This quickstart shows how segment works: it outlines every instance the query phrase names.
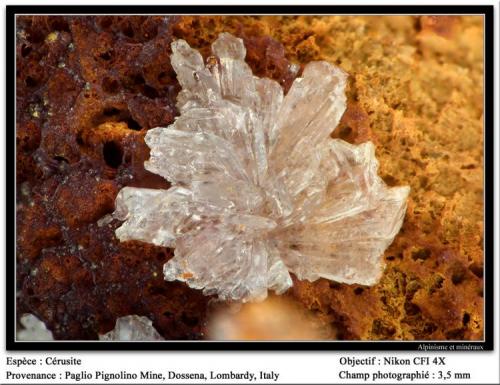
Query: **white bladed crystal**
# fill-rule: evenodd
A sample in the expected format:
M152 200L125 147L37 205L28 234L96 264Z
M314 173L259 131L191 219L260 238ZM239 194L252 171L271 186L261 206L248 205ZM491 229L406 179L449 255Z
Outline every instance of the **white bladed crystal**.
M47 329L46 325L42 321L32 314L23 314L20 319L20 323L23 327L23 329L17 330L16 337L17 341L51 341L54 339L51 331Z
M371 285L377 282L383 270L382 254L399 232L405 213L409 187L388 188L377 174L378 165L373 144L369 142L356 146L330 137L346 108L345 90L347 75L340 69L326 62L312 62L305 66L302 76L295 80L286 96L276 81L255 77L244 59L246 52L242 40L223 32L212 46L213 57L205 65L200 54L181 39L172 43L171 62L183 89L178 96L177 106L181 114L172 125L148 130L145 140L151 150L150 159L145 162L145 169L162 176L173 184L169 191L126 187L117 196L114 217L125 222L115 232L120 241L137 240L175 248L175 256L164 265L165 280L182 280L193 288L204 290L204 294L217 294L221 299L238 301L263 300L269 288L281 294L293 284L289 272L301 279L315 280L321 277L341 282Z
M121 317L116 320L115 328L104 335L99 335L99 340L110 341L163 341L164 339L156 330L153 326L151 320L144 316L131 315L127 316Z

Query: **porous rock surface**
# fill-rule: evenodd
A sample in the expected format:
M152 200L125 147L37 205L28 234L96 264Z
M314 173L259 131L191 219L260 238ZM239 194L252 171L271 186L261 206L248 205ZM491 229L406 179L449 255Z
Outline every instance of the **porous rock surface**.
M321 279L313 283L294 279L294 287L286 294L313 311L322 322L335 328L338 339L481 339L483 331L482 102L482 19L478 17L212 17L21 17L17 18L17 260L18 316L29 312L43 320L56 339L94 339L114 328L116 318L131 314L149 317L157 331L166 339L203 339L209 298L179 282L164 282L161 267L173 255L171 250L138 242L118 242L113 231L120 223L99 226L96 221L114 210L114 198L123 186L169 188L163 179L144 170L143 162L150 156L143 138L149 128L171 124L176 115L175 100L179 87L169 62L171 39L182 38L207 57L211 44L220 32L229 32L244 39L247 50L247 61L256 75L274 78L287 90L296 75L289 63L305 64L312 60L328 60L349 73L348 108L334 136L355 144L370 140L375 143L382 178L390 186L406 184L412 187L403 229L385 255L387 267L379 283L371 287L341 284Z

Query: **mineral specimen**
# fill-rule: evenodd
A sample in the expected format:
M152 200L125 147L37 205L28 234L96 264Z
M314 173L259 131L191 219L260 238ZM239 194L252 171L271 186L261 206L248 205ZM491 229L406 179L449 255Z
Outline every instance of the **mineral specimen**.
M152 325L152 322L148 318L135 315L131 315L119 318L118 318L114 329L103 335L99 335L99 340L110 341L163 341L164 339L156 330Z
M381 256L400 229L405 213L409 187L387 187L377 174L378 165L373 144L369 142L356 146L329 137L346 109L345 89L347 76L342 70L326 62L313 62L305 66L301 77L295 80L286 96L278 83L268 79L255 77L245 61L246 52L242 41L224 32L212 45L212 55L205 65L201 55L182 40L173 41L171 62L182 88L176 101L180 115L171 126L150 129L144 139L151 150L150 159L144 163L146 169L163 177L173 184L168 190L125 187L118 193L114 218L125 221L115 232L120 241L137 240L175 248L175 256L164 265L164 279L185 281L190 287L203 290L206 295L217 294L220 299L242 301L263 300L269 288L280 294L292 285L290 271L300 279L315 280L321 277L341 282L371 285L377 282L383 268Z
M17 330L16 337L17 341L49 341L53 340L53 336L51 331L47 329L46 325L40 320L32 314L25 314L20 318L20 322L24 329Z

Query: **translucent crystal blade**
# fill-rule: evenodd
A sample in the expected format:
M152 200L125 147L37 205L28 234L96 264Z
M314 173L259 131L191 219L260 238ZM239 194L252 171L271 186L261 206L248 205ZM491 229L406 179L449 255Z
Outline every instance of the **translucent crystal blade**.
M209 133L227 142L231 147L245 172L253 183L257 183L258 172L256 155L254 151L254 147L261 148L265 153L265 148L264 137L260 125L256 127L250 120L253 114L250 110L238 106L225 100L221 100L213 108L192 108L176 120L172 127L178 130L196 133Z
M278 130L275 128L278 114L283 102L283 90L278 83L269 79L259 79L256 82L256 91L259 95L259 103L256 108L256 120L261 122L262 128L266 138L266 145L267 151L275 145Z
M197 207L192 200L192 193L187 189L176 187L166 190L124 187L119 193L116 199L117 206L113 216L125 222L116 230L116 236L120 241L137 240L165 247L174 247L177 236L182 233L184 228L188 228L201 221L203 217L215 215L215 213L205 208Z
M293 154L298 159L291 159L293 164L301 160L300 154L308 156L320 142L326 139L333 132L346 108L346 98L344 93L347 77L346 73L340 69L326 62L312 62L305 67L302 77L295 80L285 98L279 112L277 121L273 128L278 132L272 135L277 137L273 150L272 158L278 160L277 165L284 166L285 154Z
M280 257L280 253L278 249L267 241L268 260L267 283L269 289L274 291L278 294L282 294L289 288L293 285L293 283L287 268L283 261Z
M276 224L265 218L246 216L230 216L220 223L209 223L199 231L188 234L178 240L175 251L175 257L164 266L164 272L166 280L179 280L187 282L191 287L204 290L205 295L217 293L221 299L246 301L251 300L261 300L267 295L268 281L267 273L268 267L268 251L264 242L253 242L252 237L258 236L274 228Z
M212 45L212 53L220 59L232 59L238 61L244 61L246 54L246 50L242 40L228 33L221 33L216 41Z
M309 183L317 171L319 162L317 149L320 144L327 139L338 123L346 107L346 98L344 92L347 76L342 70L325 62L312 62L306 66L302 77L295 80L285 98L279 111L277 120L272 129L271 137L276 138L271 149L271 157L270 162L274 170L275 177L286 186L292 196L300 194Z
M156 330L153 326L151 321L147 317L134 315L128 315L130 316L121 317L116 320L115 328L109 332L103 335L99 335L99 339L105 341L163 341L164 339Z
M406 208L406 199L409 192L407 188L397 188L387 189L384 195L379 197L379 201L365 211L333 221L319 224L309 224L289 228L281 235L285 241L281 244L281 250L286 254L288 250L294 250L292 254L283 257L289 269L295 273L299 279L313 280L322 277L341 282L371 285L377 282L382 272L383 265L380 257L393 240L401 226Z
M177 106L179 110L183 111L198 105L207 105L216 100L220 99L220 91L218 83L209 70L205 68L202 56L197 51L193 49L183 40L177 40L172 43L172 49L171 64L177 74L177 78L183 89L178 97Z
M311 215L309 221L316 222L334 221L339 218L348 217L367 209L378 199L386 193L385 184L377 175L378 163L375 157L375 150L373 144L369 142L356 146L340 140L329 140L322 148L322 160L318 172L317 178L328 182L324 185L327 198Z
M249 180L244 166L241 162L234 147L227 141L218 136L203 132L188 132L177 130L173 128L156 128L148 131L145 140L151 150L150 159L144 163L147 170L160 175L172 182L177 183L189 184L193 181L202 181L208 178L215 179L219 178L233 180Z
M399 231L403 220L409 191L408 187L388 188L377 175L378 164L375 157L373 144L369 143L355 146L339 140L331 140L325 148L324 156L319 173L329 177L324 201L308 216L308 221L289 226L280 234L283 241L280 250L293 250L285 260L290 269L296 273L299 278L312 280L323 277L349 283L374 284L381 273L382 265L380 257Z
M47 329L46 325L42 321L32 314L23 314L20 319L21 328L16 328L16 341L50 341L54 340L53 336L51 331Z
M214 68L213 72L220 83L220 87L223 98L242 106L251 106L256 97L254 77L250 68L244 60L246 51L242 40L226 33L222 33L212 46L212 50L215 56L217 56L220 66Z

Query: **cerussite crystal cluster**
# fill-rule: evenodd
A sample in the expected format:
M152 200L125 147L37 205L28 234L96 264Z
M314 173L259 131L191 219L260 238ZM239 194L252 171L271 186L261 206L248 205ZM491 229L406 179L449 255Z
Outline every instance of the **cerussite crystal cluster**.
M107 333L99 336L99 340L108 341L163 341L164 339L156 330L153 326L151 321L147 317L134 315L130 315L116 319L115 328Z
M326 62L312 62L305 66L302 76L295 80L286 96L278 83L269 79L255 77L244 59L246 52L242 40L224 32L212 45L212 55L205 65L201 55L181 39L172 44L171 62L182 88L177 101L180 115L172 125L149 130L144 140L151 149L150 159L144 163L146 169L167 179L173 186L167 190L125 187L118 193L114 217L125 222L115 232L120 241L137 240L175 248L175 255L164 267L165 279L185 281L189 286L226 300L247 301L265 299L269 288L280 294L292 285L290 271L300 279L315 280L321 277L341 282L371 285L377 282L383 269L382 254L400 229L405 213L409 187L388 188L378 176L373 144L369 142L357 146L329 138L346 108L345 90L347 75L342 70Z

